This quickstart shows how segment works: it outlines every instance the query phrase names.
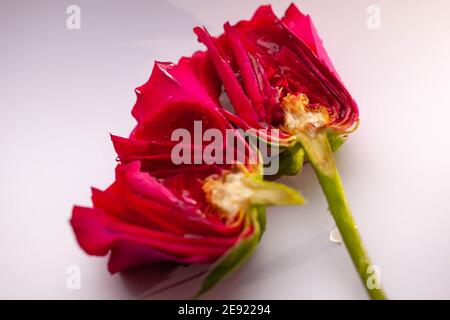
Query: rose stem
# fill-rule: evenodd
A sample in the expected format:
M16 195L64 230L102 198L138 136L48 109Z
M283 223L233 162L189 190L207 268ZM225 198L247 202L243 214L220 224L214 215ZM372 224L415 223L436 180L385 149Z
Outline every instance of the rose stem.
M376 300L382 300L386 299L385 294L381 288L369 288L368 283L374 276L368 272L368 268L372 265L354 220L346 197L341 179L337 169L329 143L325 133L319 133L314 138L301 133L299 138L304 148L310 162L314 169L326 198L331 212L342 237L344 243L349 253L361 280L370 298Z

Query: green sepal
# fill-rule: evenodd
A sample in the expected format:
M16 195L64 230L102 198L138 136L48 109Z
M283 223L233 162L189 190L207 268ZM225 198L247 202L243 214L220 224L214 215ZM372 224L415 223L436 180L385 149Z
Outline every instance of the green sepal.
M333 153L337 151L345 142L347 138L347 135L338 134L333 132L329 132L327 135L328 141L330 145L331 149Z
M272 176L267 176L267 178L271 180L275 180L283 176L293 176L297 175L301 172L305 158L305 151L302 145L301 140L289 147L280 149L282 150L279 155L279 169L277 174ZM326 134L330 146L333 153L337 151L345 142L348 136L332 132Z
M264 206L254 205L256 206L254 206L257 211L257 219L261 229L259 241L261 240L261 238L265 231L266 227L266 210Z
M292 176L296 175L300 173L303 166L304 158L304 151L302 147L301 143L298 142L291 147L286 149L280 156L279 170L278 174L281 176L285 175Z
M253 227L253 231L251 235L239 240L233 247L229 249L227 253L216 262L208 273L203 281L199 290L193 298L197 298L209 290L227 276L236 270L246 261L252 256L262 235L262 231L260 223L261 219L261 210L255 207L250 207L246 213L247 221L244 231L251 224Z

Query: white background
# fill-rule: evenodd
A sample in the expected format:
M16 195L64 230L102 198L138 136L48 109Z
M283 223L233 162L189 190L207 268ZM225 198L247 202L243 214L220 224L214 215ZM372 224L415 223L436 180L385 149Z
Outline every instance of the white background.
M115 155L108 134L127 135L134 125L130 112L135 100L133 89L147 80L154 60L175 60L201 48L191 30L194 25L206 25L212 34L220 33L223 22L249 18L261 1L74 1L1 1L0 9L0 298L136 298L196 273L201 267L188 268L169 273L164 270L146 270L111 276L106 271L106 258L87 257L78 246L68 223L73 204L90 205L90 186L105 188L112 181ZM304 0L295 2L305 12L311 14L333 62L361 109L361 125L336 156L356 220L373 260L380 267L384 287L391 298L450 298L450 144L449 140L450 98L450 5L447 1ZM204 298L289 299L366 299L365 294L344 247L330 242L328 236L333 224L326 210L326 204L312 171L308 166L301 175L283 180L301 191L309 201L309 206L269 209L267 231L254 257L230 278L207 294ZM199 284L199 278L154 295L150 298L188 298ZM81 7L81 31L71 31L66 28L66 7L75 3ZM366 8L373 3L381 8L381 30L368 30ZM66 268L75 264L81 269L81 290L68 290ZM274 10L281 15L289 1L273 1Z

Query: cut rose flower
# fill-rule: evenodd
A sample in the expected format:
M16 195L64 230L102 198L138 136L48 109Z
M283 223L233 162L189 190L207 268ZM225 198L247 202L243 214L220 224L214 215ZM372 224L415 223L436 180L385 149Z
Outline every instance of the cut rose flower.
M203 293L251 256L264 230L265 224L265 205L302 204L303 200L299 193L283 185L262 180L262 166L258 152L247 143L221 112L219 102L220 82L207 53L198 52L192 58L182 58L178 64L156 63L149 81L136 90L138 97L133 113L138 123L129 138L111 136L121 163L116 167L116 180L106 191L92 190L93 208L74 207L71 223L80 246L89 254L102 256L111 253L108 268L113 273L129 268L164 261L171 261L185 264L194 263L215 263L206 277L199 292ZM193 132L195 121L202 121L203 129L213 128L221 131L230 130L234 132L233 139L241 139L245 147L243 161L225 164L211 163L175 165L171 159L171 153L175 143L170 139L174 129L182 129ZM203 142L191 141L190 149L205 149ZM249 161L252 154L257 154L255 164ZM227 141L222 141L225 149Z
M215 40L202 28L194 28L199 40L206 45L237 114L248 126L282 126L286 112L283 102L283 97L304 95L308 98L307 108L312 112L324 107L328 116L326 127L339 132L349 130L358 121L358 107L339 78L318 36L310 17L302 14L295 5L291 5L282 19L278 19L272 11L270 6L263 6L258 9L251 20L238 22L234 27L227 23L224 27L225 33Z
M314 169L328 202L330 209L361 279L367 285L371 264L350 211L333 155L348 133L356 129L359 119L357 105L341 81L326 52L310 18L291 5L282 19L276 18L269 5L260 7L250 21L242 21L235 25L225 24L223 35L213 39L203 27L194 29L200 41L206 45L207 52L198 52L189 58L182 58L177 64L157 62L147 83L136 89L137 101L132 112L138 123L128 138L111 136L120 161L116 169L116 181L105 191L93 190L93 208L74 207L71 223L79 243L88 254L103 255L110 253L109 270L114 273L128 268L161 261L172 261L180 263L215 263L200 288L199 294L206 291L250 257L259 241L265 226L265 206L280 204L302 204L303 198L293 190L280 184L263 180L263 155L244 139L238 129L256 129L260 140L280 148L281 152L279 175L300 173L305 155ZM243 142L244 150L232 148L232 154L243 160L224 164L217 160L217 153L210 153L207 162L197 157L204 157L208 145L195 139L186 143L188 150L200 151L188 155L188 162L180 165L173 161L173 152L177 143L171 140L174 130L179 129L195 134L197 121L202 123L201 131L215 129L223 134L222 148L229 148L227 130L232 130L231 139ZM373 299L385 298L381 288L366 289Z
M381 288L368 289L366 285L371 264L350 211L332 153L341 146L347 134L355 130L359 122L359 112L355 102L343 84L324 48L310 17L302 14L293 3L280 20L274 13L269 5L258 8L251 20L238 22L234 27L227 22L224 26L225 33L216 38L211 37L205 29L198 27L194 29L199 39L207 48L234 111L222 109L222 113L235 125L245 129L254 128L282 129L281 137L266 136L266 142L278 144L282 150L279 174L295 175L300 172L305 154L314 169L328 202L331 211L357 270L370 296L375 299L384 299L384 294Z
M89 254L102 256L112 251L108 267L112 274L131 267L164 261L173 261L181 263L211 263L228 251L240 239L244 239L254 234L260 235L261 230L254 230L261 227L257 220L263 212L250 207L255 197L252 193L257 189L252 187L255 183L261 188L270 189L272 185L254 179L249 172L226 172L223 177L240 179L240 192L247 192L248 196L237 200L232 207L238 210L230 212L220 209L226 205L216 207L214 202L210 202L208 198L212 196L206 186L216 188L221 192L228 187L227 182L219 181L216 175L210 176L205 187L205 179L195 174L180 174L164 179L157 179L146 172L142 172L138 160L127 164L119 164L116 169L116 181L105 191L92 189L93 208L75 207L71 222L81 247ZM277 194L285 193L276 200L292 204L301 201L297 193L281 186ZM267 204L267 200L258 203Z

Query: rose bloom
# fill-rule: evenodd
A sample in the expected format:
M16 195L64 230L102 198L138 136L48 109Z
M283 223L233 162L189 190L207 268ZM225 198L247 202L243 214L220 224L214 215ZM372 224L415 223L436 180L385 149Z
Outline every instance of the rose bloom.
M362 282L369 296L374 299L386 299L383 288L370 289L366 286L371 277L366 272L372 265L353 217L334 158L333 154L344 142L347 134L355 130L359 123L359 112L356 104L339 77L328 56L310 18L302 13L292 4L281 19L272 12L271 6L261 6L249 21L240 21L235 25L225 24L223 34L215 38L210 36L204 28L194 28L199 40L206 46L223 84L224 92L230 102L230 106L222 112L229 121L240 128L269 129L268 136L262 138L269 143L279 145L281 150L279 175L296 175L301 170L305 156L313 168L328 203L328 208L334 219ZM274 137L270 130L279 128L282 133L279 137Z
M358 107L340 79L325 50L310 17L303 15L293 3L280 20L274 13L270 6L260 6L250 21L241 21L232 27L228 22L224 26L225 33L216 38L211 37L204 28L194 28L199 40L206 45L234 110L230 112L226 110L222 111L230 121L243 128L280 128L284 134L278 142L282 145L293 145L294 137L302 133L310 135L325 131L331 134L341 135L353 130L358 121Z
M203 263L222 262L228 267L220 270L204 288L208 288L250 256L261 236L265 225L265 215L264 206L275 204L300 204L303 200L297 192L279 184L261 180L262 165L258 154L237 132L221 111L220 101L221 83L207 52L198 52L190 58L182 58L177 64L156 62L148 83L136 89L137 101L132 112L138 123L129 138L111 136L120 162L116 169L116 181L104 191L92 189L93 207L74 206L71 224L79 244L90 255L103 256L110 253L108 267L111 274L129 268L164 261L170 261L184 264ZM194 121L202 121L202 130L214 128L224 133L226 129L236 132L233 138L240 139L244 146L244 161L227 164L211 162L197 164L194 157L190 158L190 164L173 164L172 149L178 143L170 140L174 129L183 129L193 134ZM205 151L207 144L190 140L190 149ZM256 155L256 162L251 162L252 155ZM242 150L233 150L236 155ZM227 141L222 141L225 149ZM210 154L213 159L218 155Z

